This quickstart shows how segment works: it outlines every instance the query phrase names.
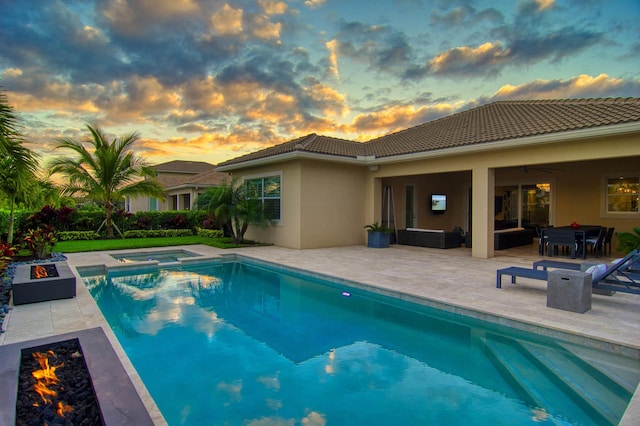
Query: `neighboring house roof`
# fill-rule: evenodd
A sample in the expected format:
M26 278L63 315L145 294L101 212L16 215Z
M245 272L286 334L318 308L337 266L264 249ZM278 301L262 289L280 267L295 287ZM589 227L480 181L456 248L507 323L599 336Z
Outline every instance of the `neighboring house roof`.
M207 171L196 175L181 179L181 180L173 183L173 185L168 185L164 187L169 190L176 187L204 187L219 186L222 182L230 177L228 173L217 172L214 168L214 170Z
M596 99L540 100L500 101L484 105L362 143L312 134L301 138L252 153L218 164L220 168L292 153L308 153L347 158L383 158L415 153L428 152L507 140L635 122L640 122L640 98L602 98Z
M168 173L176 173L197 174L215 169L215 165L205 162L189 161L179 160L169 161L171 162L161 163L152 167L159 173L163 172Z
M215 165L205 162L176 160L160 164L153 166L158 174L156 178L165 189L169 190L182 187L207 187L220 185L224 179L229 177L228 173L217 172Z

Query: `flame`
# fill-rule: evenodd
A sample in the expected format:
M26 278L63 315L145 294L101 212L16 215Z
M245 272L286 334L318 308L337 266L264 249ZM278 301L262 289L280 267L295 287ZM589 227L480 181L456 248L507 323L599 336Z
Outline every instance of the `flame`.
M57 402L57 407L56 412L60 417L64 418L66 416L63 414L66 414L74 410L73 409L70 405L69 405L61 401Z
M58 392L48 386L58 384L60 380L55 373L57 369L64 367L64 362L56 366L51 366L49 363L49 358L55 356L55 354L51 349L45 353L35 352L31 355L36 359L40 366L40 369L32 372L32 375L37 381L34 387L35 392L39 394L42 400L46 404L51 404L52 402L51 397L58 396ZM71 412L74 409L69 405L61 401L57 403L56 413L60 416L64 418L64 414Z
M47 269L42 266L36 265L33 270L36 278L46 278L48 275L47 271L45 270Z

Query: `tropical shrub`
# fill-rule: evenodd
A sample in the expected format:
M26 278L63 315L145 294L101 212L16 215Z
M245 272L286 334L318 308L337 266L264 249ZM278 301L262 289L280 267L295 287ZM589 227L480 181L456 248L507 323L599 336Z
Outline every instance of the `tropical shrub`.
M30 230L24 238L23 243L26 249L34 256L38 259L44 259L48 257L57 241L55 234L55 229L50 225L45 225L40 228L34 230Z
M11 261L14 256L16 251L14 247L9 244L5 242L0 241L0 275L2 275Z

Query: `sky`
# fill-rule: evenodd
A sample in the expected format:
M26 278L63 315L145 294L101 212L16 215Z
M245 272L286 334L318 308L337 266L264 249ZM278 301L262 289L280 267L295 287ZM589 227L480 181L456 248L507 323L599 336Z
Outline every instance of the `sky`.
M54 149L60 138L88 139L87 125L97 125L112 138L138 133L140 138L133 149L151 164L175 160L221 162L312 133L358 141L365 141L477 106L501 100L640 96L640 0L239 0L0 0L0 83L21 120L28 147L45 157L70 154Z

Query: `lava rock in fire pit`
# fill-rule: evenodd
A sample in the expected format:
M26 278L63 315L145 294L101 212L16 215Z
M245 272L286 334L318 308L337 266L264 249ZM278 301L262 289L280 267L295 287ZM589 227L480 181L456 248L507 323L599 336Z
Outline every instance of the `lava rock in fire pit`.
M104 425L104 423L91 380L78 339L73 339L44 346L22 349L16 406L16 425L21 426L46 424L51 425Z

